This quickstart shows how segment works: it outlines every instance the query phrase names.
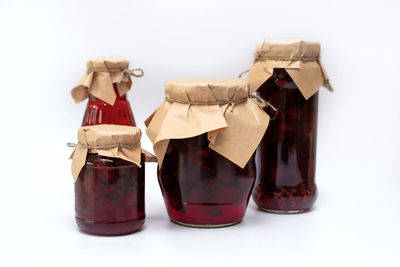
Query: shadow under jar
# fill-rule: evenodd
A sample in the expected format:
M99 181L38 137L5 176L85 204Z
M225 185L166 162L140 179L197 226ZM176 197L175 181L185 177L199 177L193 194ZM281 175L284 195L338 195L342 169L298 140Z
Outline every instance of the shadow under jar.
M121 97L118 91L117 86L114 82L113 84L114 92L115 92L116 98L114 105L111 105L99 99L94 96L89 94L89 100L87 104L82 124L82 126L87 126L103 124L125 125L128 126L136 126L136 125L130 105L125 94Z
M206 133L195 137L180 139L170 139L168 147L161 167L158 171L158 179L164 198L169 215L172 221L182 225L198 227L220 227L232 225L240 222L244 216L255 180L255 159L253 155L247 164L243 169L208 147L209 143Z
M317 191L315 179L317 128L318 104L318 91L306 101L303 96L285 69L275 68L273 74L258 90L260 96L278 109L278 114L275 119L270 121L269 126L257 150L256 155L257 177L254 191L252 196L257 205L265 211L277 213L297 213L309 211L316 199Z
M79 227L82 231L90 234L110 236L128 234L138 231L144 223L145 219L144 189L145 183L144 179L145 171L143 154L141 160L141 168L133 163L117 158L101 156L97 154L89 153L85 165L81 171L75 183L75 199L76 221Z

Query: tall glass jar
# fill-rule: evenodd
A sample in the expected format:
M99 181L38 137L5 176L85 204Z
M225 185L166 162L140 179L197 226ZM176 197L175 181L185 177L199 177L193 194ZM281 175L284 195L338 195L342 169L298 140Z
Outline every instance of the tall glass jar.
M255 160L253 155L244 168L241 168L208 147L209 143L206 133L195 137L180 139L171 139L168 146L162 165L159 169L158 174L158 179L165 201L168 213L172 221L183 225L203 227L218 227L232 225L241 221L245 213L254 183L255 179Z
M76 86L72 89L71 93L73 98L77 103L89 98L82 123L82 126L87 126L103 124L108 124L132 126L136 126L130 104L127 99L127 93L130 89L132 84L131 76L138 77L142 77L144 72L140 69L129 70L129 61L122 58L95 58L88 61L87 66L87 73Z
M315 182L318 108L318 93L321 86L333 91L326 73L320 62L320 43L301 40L275 40L258 44L254 63L250 70L248 79L251 85L251 91L258 93L260 97L269 102L279 110L276 118L272 120L256 152L256 161L257 175L255 187L252 195L259 208L269 212L280 213L298 213L305 212L311 209L317 197L317 188Z
M267 130L256 152L257 172L257 179L253 194L253 198L259 207L267 211L278 213L295 213L307 211L312 207L316 199L317 189L315 182L318 101L318 92L306 101L303 96L285 69L275 68L272 76L257 90L261 97L269 102L279 110L275 119L271 121Z

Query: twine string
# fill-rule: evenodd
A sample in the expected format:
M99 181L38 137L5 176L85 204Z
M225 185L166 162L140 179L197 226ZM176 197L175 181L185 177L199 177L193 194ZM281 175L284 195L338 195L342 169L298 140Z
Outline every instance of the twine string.
M257 61L272 60L276 60L289 61L293 60L308 61L312 61L319 60L319 57L271 57L263 55L264 51L263 50L265 44L265 40L264 40L261 46L261 49L257 51L256 52L255 62Z
M263 108L267 107L271 108L274 112L274 114L271 120L274 120L276 117L278 113L278 109L275 107L270 103L259 96L254 94L255 95L251 95L251 98L257 103L262 103L257 105L260 105L258 106Z
M239 98L226 101L202 102L196 102L183 100L173 99L166 97L165 98L166 101L172 103L177 103L189 105L189 107L192 105L206 106L207 105L232 105L234 106L245 102L249 99L253 100L261 109L268 107L272 109L275 113L273 117L271 120L275 119L278 113L278 109L276 108L271 104L270 103L259 96L254 94L252 94L247 97Z
M112 73L121 72L121 74L118 80L118 83L120 83L126 75L127 76L133 76L137 78L143 77L144 73L144 71L143 70L139 68L131 69L112 69L108 70L100 69L93 69L91 68L87 70L91 72L105 72Z
M263 50L265 43L265 39L262 44L260 49L256 51L256 54L254 62L271 60L276 61L319 61L319 57L272 57L263 55ZM251 71L249 69L242 72L238 75L238 78L242 78L243 75Z
M256 57L255 61L274 60L279 61L279 60L286 61L318 61L319 59L319 57L275 57L263 56L262 54L258 54L257 59Z
M74 147L72 148L78 147L82 147L88 149L110 149L118 147L126 148L130 148L140 146L140 143L134 144L119 144L101 145L87 145L80 143L74 143L68 142L67 145L69 147Z
M176 99L172 99L168 97L167 97L164 99L168 102L173 103L177 103L191 105L197 105L201 106L212 105L223 105L227 104L229 105L235 103L244 103L249 97L242 98L229 100L230 101L223 101L205 102L197 102L181 100Z
M242 72L238 75L238 78L242 78L243 75L251 71L249 70L251 69L248 69Z
M120 144L100 145L93 146L89 145L85 145L81 143L74 143L68 142L66 146L74 148L78 147L82 147L90 150L91 149L106 149L104 150L111 149L117 147L130 148L134 148L140 146L141 144L140 142L136 144ZM141 153L144 154L145 160L143 161L148 162L157 162L157 158L153 154L149 152L144 149L141 149Z

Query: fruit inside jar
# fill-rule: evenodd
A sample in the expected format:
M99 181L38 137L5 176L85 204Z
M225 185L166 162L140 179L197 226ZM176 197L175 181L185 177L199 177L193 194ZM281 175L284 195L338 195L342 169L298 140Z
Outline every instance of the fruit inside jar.
M298 88L285 69L274 69L274 73L258 90L260 96L279 110L275 119L270 121L268 128L257 150L256 155L257 177L253 194L253 199L261 209L271 212L280 213L295 213L308 211L313 205L317 196L317 188L315 182L316 150L318 109L318 92L307 100L303 96Z
M244 216L255 179L255 160L253 155L246 166L242 169L224 157L208 147L209 142L207 138L207 133L194 137L182 139L171 139L161 167L158 171L158 176L159 182L170 218L174 222L188 226L203 227L218 227L231 225L240 222Z
M144 159L142 155L142 168L130 162L117 158L106 157L91 153L88 154L86 164L81 171L75 184L75 200L76 220L79 227L83 232L99 235L119 235L131 233L139 230L143 224L145 219L144 176Z
M94 96L89 94L89 98L83 120L82 126L86 126L102 124L127 125L125 126L136 126L132 111L126 95L120 96L118 91L117 86L114 82L113 85L114 91L116 95L116 99L114 105L111 105L99 99Z

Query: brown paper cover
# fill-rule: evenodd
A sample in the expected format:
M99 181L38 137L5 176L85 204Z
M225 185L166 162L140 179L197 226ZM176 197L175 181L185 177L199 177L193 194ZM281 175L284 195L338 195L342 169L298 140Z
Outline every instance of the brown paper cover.
M71 169L75 182L86 161L86 157L89 152L98 154L102 156L118 158L134 163L139 167L141 167L141 156L142 150L140 145L141 135L140 129L135 127L116 125L105 124L101 125L89 126L82 127L78 129L78 144L73 152L71 156L72 160L72 164ZM102 147L97 149L89 148L89 149L85 146L96 147ZM151 153L145 151L146 156L151 157ZM111 147L105 148L105 147L114 145L115 147L109 148Z
M170 139L179 139L192 137L208 133L209 147L226 158L243 168L254 152L266 131L269 121L269 116L253 100L249 98L248 81L244 79L223 79L221 80L170 80L166 82L166 99L145 122L147 128L146 132L152 143L160 167L161 165ZM236 103L222 104L214 104L229 101Z
M128 60L120 58L96 58L88 61L87 66L87 73L76 86L72 89L71 94L75 102L78 103L86 99L90 94L113 106L116 99L116 95L113 87L113 83L117 85L118 92L121 96L130 90L132 83L131 77L124 72L128 70L129 64Z
M250 91L254 92L266 81L272 76L274 68L285 68L288 73L296 84L305 99L309 98L317 92L321 86L333 91L326 73L319 60L320 52L320 43L298 40L288 40L286 41L274 41L264 42L257 45L257 49L255 55L255 61L250 70L248 78L250 85Z

